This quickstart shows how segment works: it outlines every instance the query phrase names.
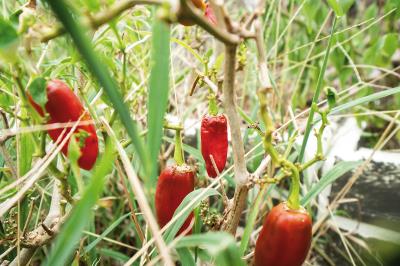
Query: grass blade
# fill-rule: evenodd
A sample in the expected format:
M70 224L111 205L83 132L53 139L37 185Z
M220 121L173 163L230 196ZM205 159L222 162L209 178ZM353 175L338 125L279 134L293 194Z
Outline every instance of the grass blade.
M311 189L301 200L301 205L306 205L313 199L322 191L329 185L331 184L337 179L347 172L355 168L360 165L363 161L354 161L356 162L350 161L351 162L342 161L337 164L324 175L317 184L314 185Z
M163 121L168 102L169 90L169 74L170 52L170 31L169 26L160 20L156 20L153 27L153 40L152 63L152 67L150 77L148 104L148 115L147 119L148 123L148 135L147 144L150 155L150 159L152 162L157 162L159 152L161 144L163 127ZM158 165L157 163L153 163L150 180L147 184L148 187L154 187L156 181Z
M57 237L48 257L44 265L53 266L64 265L68 258L72 253L81 238L83 229L88 225L88 213L90 213L92 209L104 188L104 178L112 169L115 154L111 144L108 144L102 158L96 166L90 183L87 188L81 199L72 210L68 219L62 227L60 232Z
M109 226L100 236L85 247L84 253L86 253L90 251L105 237L115 228L127 217L132 214L130 213L128 213L120 217Z

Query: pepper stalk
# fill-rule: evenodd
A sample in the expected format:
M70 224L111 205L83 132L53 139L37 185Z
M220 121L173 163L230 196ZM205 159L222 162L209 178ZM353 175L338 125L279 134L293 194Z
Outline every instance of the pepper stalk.
M176 131L175 140L175 146L174 155L174 159L178 166L180 166L184 164L184 162L185 164L183 151L182 144L181 129L177 129Z
M260 114L263 121L265 125L266 129L265 135L263 141L265 151L270 155L273 162L278 165L282 167L284 171L287 170L291 172L291 182L287 205L290 209L297 210L300 208L300 176L298 168L291 162L285 158L282 157L275 148L272 143L273 139L272 135L275 129L271 118L267 109L267 101L266 96L267 90L263 90L258 93L260 104Z
M209 91L208 101L209 99L208 111L210 115L215 116L218 114L218 107L215 93L210 89Z
M183 129L184 128L180 125L173 125L166 123L165 122L163 128L174 130L176 134L175 137L175 142L174 159L177 165L179 166L184 164L185 162L184 158L183 149L182 139L181 132Z

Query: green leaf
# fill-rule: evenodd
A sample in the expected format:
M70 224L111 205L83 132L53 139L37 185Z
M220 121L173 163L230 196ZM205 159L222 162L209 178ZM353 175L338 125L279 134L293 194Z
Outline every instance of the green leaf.
M329 185L333 183L333 182L344 174L360 165L363 161L354 161L356 162L350 161L351 162L342 161L337 164L331 169L320 179L318 183L313 186L310 190L301 200L301 205L307 205L313 199L322 191Z
M340 5L342 10L344 14L346 14L354 3L356 1L354 0L339 0Z
M97 250L101 255L109 257L114 259L115 260L123 262L127 262L129 259L130 258L126 255L120 252L114 250L103 248L101 248Z
M136 123L133 121L128 108L125 104L116 81L110 74L107 68L99 59L99 58L93 49L91 41L84 33L82 29L82 23L78 24L75 20L76 15L73 12L66 4L64 0L60 0L56 1L52 0L47 0L54 13L55 13L67 32L69 33L82 57L86 62L89 69L98 80L100 84L103 88L114 108L116 113L119 115L122 123L126 129L128 134L132 140L135 150L142 164L144 171L143 177L149 177L151 174L151 164L153 163L149 158L149 154L138 132Z
M112 231L127 217L132 214L130 213L126 213L126 214L120 217L109 226L100 236L85 247L84 252L84 253L88 253L90 251Z
M180 248L176 250L179 256L181 265L190 266L195 266L196 264L194 259L189 249L187 248Z
M185 197L179 206L174 212L174 216L178 214L186 207L190 204L190 207L185 211L181 217L177 219L173 225L169 227L165 233L164 238L167 243L171 242L187 218L190 214L201 202L201 201L210 196L219 195L219 193L214 189L208 189L204 194L205 188L201 188L192 192ZM201 197L197 198L201 193L202 195ZM195 200L193 199L198 198Z
M17 56L18 40L18 34L16 30L9 21L5 20L4 19L0 17L0 58L1 58L7 62L11 63L16 61Z
M389 33L391 34L386 34L383 38L382 52L389 58L391 58L397 49L398 48L399 36L398 34L394 33Z
M148 123L148 134L147 145L150 152L150 159L153 163L150 181L146 185L151 188L155 185L157 176L158 168L157 160L160 150L163 128L163 122L168 103L169 89L169 74L170 52L170 31L169 26L160 20L155 20L153 27L153 37L152 66L149 84L148 111L148 115L147 119Z
M380 99L394 94L400 93L400 87L396 87L394 88L393 88L378 92L361 98L356 99L347 103L340 105L334 108L330 113L331 114L335 114L347 109L366 103Z
M336 88L330 87L326 87L325 89L325 93L327 98L328 104L330 109L334 108L335 104L336 106L337 93L335 89Z
M62 227L60 232L56 238L55 243L50 252L44 265L55 266L60 265L60 266L64 265L71 255L79 242L83 233L82 232L89 222L88 216L104 188L104 177L111 172L115 155L114 148L109 142L102 157L96 165L92 176L91 181L81 199L72 209L68 219Z
M16 30L11 24L10 22L0 17L0 49L2 49L8 47L14 43L18 41L18 34Z
M46 81L43 77L37 77L30 83L28 87L28 91L32 98L34 102L41 106L44 110L45 105L47 102Z
M337 0L327 0L327 1L329 5L334 11L337 17L341 17L343 15L343 11L341 7L341 6Z
M241 259L238 247L236 246L236 242L232 235L231 235L226 232L207 232L209 233L186 236L179 240L176 246L177 248L190 247L198 247L207 251L211 256L215 258L215 265L222 266L240 266L245 265L242 259Z

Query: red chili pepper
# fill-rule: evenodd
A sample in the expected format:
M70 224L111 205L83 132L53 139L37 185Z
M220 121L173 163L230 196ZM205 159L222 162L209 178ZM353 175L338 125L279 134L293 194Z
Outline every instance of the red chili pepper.
M210 177L216 177L217 173L215 169L210 156L212 156L215 163L219 172L222 172L225 166L227 158L228 143L227 126L227 120L224 114L214 115L210 115L206 114L203 118L201 124L201 150L203 157L205 161L206 167L207 172Z
M47 124L58 123L64 123L77 121L83 113L84 109L79 99L65 83L59 80L53 80L47 83L47 97L48 101L45 105L45 109L50 118ZM84 169L89 170L93 167L98 155L98 140L94 124L87 125L78 125L74 133L83 132L87 133L83 146L81 148L81 155L78 161L79 166ZM63 128L48 130L49 135L55 142L63 132ZM44 116L44 112L40 105L34 102L33 98L29 94L28 97L29 101L41 116ZM68 153L68 147L69 139L62 149L62 151L66 156ZM90 114L85 114L80 121L91 120ZM70 129L67 129L64 135L67 135Z
M172 218L175 211L186 196L188 194L194 190L194 171L188 166L184 164L180 166L175 165L166 167L161 173L158 180L155 197L155 206L159 225L162 227L168 223ZM187 228L188 228L193 217L193 213L191 213L182 226L178 233L179 234Z
M312 236L312 222L311 218L304 208L293 210L288 207L286 203L281 203L273 208L267 216L264 222L263 227L257 241L255 249L255 266L301 266L303 263L306 257L310 247Z

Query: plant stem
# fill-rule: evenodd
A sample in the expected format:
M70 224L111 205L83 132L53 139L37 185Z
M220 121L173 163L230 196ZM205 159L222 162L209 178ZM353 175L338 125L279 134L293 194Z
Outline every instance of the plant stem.
M163 1L155 0L126 0L122 1L118 1L104 11L94 15L89 18L86 18L83 23L85 26L89 26L93 29L96 29L114 19L120 15L125 11L137 5L146 4L159 5L163 3ZM41 42L47 42L59 36L60 36L66 32L63 26L59 25L52 30L43 36L41 38Z
M175 140L175 144L174 159L178 166L183 165L185 161L184 162L184 158L182 144L181 130L179 129L176 130Z
M324 75L327 67L327 63L330 52L330 50L333 39L336 23L336 17L334 17L330 35L328 43L328 46L326 51L325 54L322 67L318 77L317 86L315 93L312 100L312 103L315 104L317 103L322 86ZM311 107L307 122L306 129L304 135L304 137L299 156L299 160L300 164L303 161L304 157L305 150L310 133L314 115L315 111L313 107L312 109Z
M214 25L204 18L204 16L201 11L195 8L190 2L191 1L182 0L180 1L181 9L180 13L185 14L185 17L190 17L194 22L212 35L220 41L228 45L234 46L236 51L236 46L240 40L239 36L233 34Z
M231 132L232 146L236 187L233 202L227 218L222 226L222 229L234 235L238 225L241 214L245 206L248 190L249 189L247 185L249 177L246 167L245 160L244 147L240 129L241 122L236 110L235 95L235 73L236 53L237 45L231 45L225 44L225 56L224 79L223 91L224 99L223 103L225 111L227 115Z
M210 115L215 116L218 114L218 108L216 99L216 95L212 92L210 92L210 94L208 98L209 100L209 107L208 105L209 109L208 110Z
M290 162L285 160L284 165L290 168L292 174L291 177L291 181L290 190L288 198L288 207L293 210L298 210L300 207L300 177L299 172L295 165L294 164Z

